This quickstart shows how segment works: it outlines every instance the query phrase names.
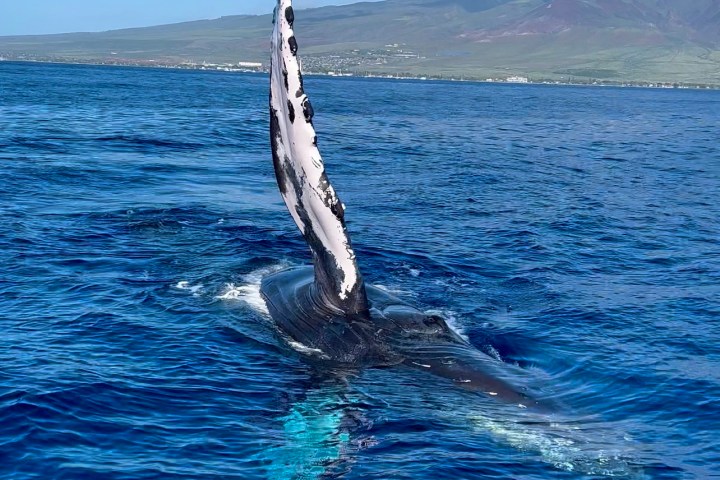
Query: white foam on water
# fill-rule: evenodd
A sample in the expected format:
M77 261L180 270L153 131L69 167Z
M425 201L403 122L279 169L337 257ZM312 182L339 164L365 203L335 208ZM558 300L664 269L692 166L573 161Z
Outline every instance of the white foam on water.
M269 320L270 316L267 305L261 293L261 284L264 277L271 274L289 267L289 263L281 263L262 268L251 272L243 276L241 284L230 283L226 284L224 289L214 298L224 301L238 301L243 303L256 312ZM301 354L315 357L323 359L330 359L321 349L313 348L291 339L281 333L282 337L289 347Z
M223 300L236 300L242 298L245 287L239 287L232 283L227 283L223 291L220 295L216 296L216 299Z
M269 316L269 312L265 301L260 292L261 283L263 278L268 275L288 267L288 263L281 263L258 269L247 274L242 277L242 283L238 284L232 283L228 283L219 295L214 298L224 301L239 301L245 304L258 313L264 316Z
M192 296L199 296L205 286L203 284L191 285L189 281L179 281L174 287L174 288L185 291L188 291L194 295Z
M463 326L459 322L454 311L448 310L431 309L424 312L425 314L430 315L434 315L442 317L446 322L450 329L454 331L458 335L465 340L469 341L467 334Z
M628 452L621 449L617 442L603 443L600 438L592 438L577 425L542 422L534 423L509 420L496 420L480 414L475 414L470 417L473 424L478 428L488 432L497 440L520 450L537 454L542 461L562 470L597 476L635 478L643 478L641 474L630 466ZM606 446L613 445L611 449ZM594 432L593 437L598 433Z
M374 287L379 289L389 294L399 296L415 296L414 292L409 291L396 288L392 288L385 285L379 284L373 284Z
M309 347L301 343L292 340L286 339L286 341L291 348L302 354L307 355L316 356L323 359L330 359L322 350L314 348Z
M502 362L504 361L501 356L497 349L493 346L488 344L487 349L487 353L493 358L497 360Z
M422 272L420 268L417 268L407 264L403 263L401 266L403 269L407 271L410 275L411 276L416 278L420 276Z

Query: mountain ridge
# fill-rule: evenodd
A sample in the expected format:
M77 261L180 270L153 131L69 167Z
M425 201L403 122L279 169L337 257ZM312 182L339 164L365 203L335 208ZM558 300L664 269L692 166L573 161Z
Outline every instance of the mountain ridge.
M605 80L611 79L720 84L720 2L712 0L612 0L386 0L378 2L368 2L297 10L298 34L306 68L315 71L339 71L361 73L394 74L402 73L481 78L514 75L560 80L575 76ZM271 15L239 15L174 24L91 33L76 33L41 36L0 37L0 57L112 63L155 63L160 64L266 62Z

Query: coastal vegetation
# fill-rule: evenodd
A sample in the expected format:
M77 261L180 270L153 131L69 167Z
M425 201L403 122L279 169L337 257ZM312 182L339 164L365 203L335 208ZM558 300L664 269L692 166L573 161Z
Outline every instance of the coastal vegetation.
M599 84L641 84L671 86L720 86L720 3L710 0L496 0L387 0L297 11L298 29L302 29L304 69L318 73L480 80L524 77L536 81ZM263 70L266 62L271 15L235 16L177 24L102 32L36 36L0 37L1 59L206 68Z

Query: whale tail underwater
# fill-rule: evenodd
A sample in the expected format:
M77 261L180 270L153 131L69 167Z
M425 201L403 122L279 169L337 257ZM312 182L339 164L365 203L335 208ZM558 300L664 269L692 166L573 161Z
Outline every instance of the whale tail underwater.
M270 88L270 135L274 168L281 195L312 253L313 266L292 268L269 275L262 280L261 293L277 328L288 341L301 344L309 360L339 365L375 367L406 365L446 378L465 388L479 391L522 407L536 406L535 402L508 381L524 375L522 371L491 358L475 348L453 331L441 317L427 314L382 290L364 283L345 223L344 207L326 175L313 124L313 108L305 92L293 26L295 18L291 0L278 0L273 28Z

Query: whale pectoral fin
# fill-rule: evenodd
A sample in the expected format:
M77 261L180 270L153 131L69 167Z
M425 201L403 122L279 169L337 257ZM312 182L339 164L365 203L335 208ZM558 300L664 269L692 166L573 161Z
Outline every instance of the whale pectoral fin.
M325 388L308 391L304 400L294 404L285 416L279 418L282 422L282 437L255 454L253 459L261 463L265 469L266 477L275 480L315 479L326 478L333 467L344 461L349 449L350 434L344 424L344 417L346 413L347 398L339 388Z
M527 383L521 380L528 380L528 375L520 369L514 369L487 356L465 343L439 341L415 345L405 349L406 365L452 381L461 388L479 392L504 402L514 404L523 408L538 407L540 403L513 385Z
M312 120L314 111L304 90L300 64L297 54L298 47L293 28L295 18L291 0L278 0L272 39L270 108L270 133L275 173L282 196L295 222L303 234L312 252L315 269L315 280L322 300L349 314L367 312L368 305L362 277L359 271L344 219L344 209L325 172L322 158L317 147L317 139Z

